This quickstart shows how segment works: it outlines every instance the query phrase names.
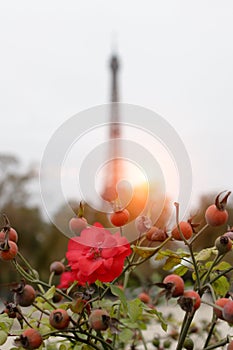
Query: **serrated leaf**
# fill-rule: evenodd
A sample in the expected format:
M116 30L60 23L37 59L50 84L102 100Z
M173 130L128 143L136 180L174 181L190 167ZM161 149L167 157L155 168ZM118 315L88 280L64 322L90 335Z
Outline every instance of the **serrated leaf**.
M213 253L213 248L205 248L207 249L203 249L196 255L195 259L197 262L200 261L205 261L209 259L210 259L210 258Z
M56 287L54 286L52 286L52 287L48 289L48 291L44 294L44 298L50 300L48 299L52 299L56 291Z
M174 267L181 263L181 258L177 257L171 257L167 258L167 259L163 267L163 270L168 271L172 269Z
M110 284L107 285L110 287L110 288L113 295L117 296L120 300L121 302L125 312L127 312L128 308L127 307L127 300L123 291L118 286Z
M176 274L180 276L186 275L184 274L187 273L189 269L188 268L187 266L182 265L178 266L174 271L174 274Z
M216 294L220 297L224 297L227 293L229 291L230 285L230 284L225 276L222 276L217 279L217 280L212 283L212 286Z
M142 303L139 299L135 299L128 302L128 313L130 318L132 322L136 322L142 315L143 309Z

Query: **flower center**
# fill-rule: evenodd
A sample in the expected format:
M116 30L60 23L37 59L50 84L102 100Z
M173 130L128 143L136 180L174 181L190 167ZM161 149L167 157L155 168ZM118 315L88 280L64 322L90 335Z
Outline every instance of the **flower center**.
M89 252L89 256L88 256L89 258L97 260L97 259L101 258L101 256L102 248L98 248L95 247L91 248Z

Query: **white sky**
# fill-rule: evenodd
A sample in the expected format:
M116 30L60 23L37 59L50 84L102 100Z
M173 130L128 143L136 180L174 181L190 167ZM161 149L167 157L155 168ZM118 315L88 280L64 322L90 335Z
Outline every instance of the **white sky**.
M162 116L174 127L186 146L191 159L194 179L193 190L195 195L205 192L232 189L233 165L232 161L233 139L232 133L233 125L233 2L222 0L198 1L177 0L119 1L105 0L98 1L22 0L9 0L0 2L0 84L1 152L17 154L25 163L40 161L47 143L55 130L70 117L87 108L107 102L109 98L109 75L108 62L113 38L117 37L117 48L122 64L120 76L121 101L139 105L153 110Z

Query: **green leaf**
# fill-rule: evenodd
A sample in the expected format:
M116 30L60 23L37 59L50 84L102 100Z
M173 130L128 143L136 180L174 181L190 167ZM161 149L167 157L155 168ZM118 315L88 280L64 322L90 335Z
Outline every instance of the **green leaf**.
M209 271L210 266L211 268L213 264L213 261L209 261L204 265L207 271L208 269Z
M163 270L168 271L172 269L174 267L180 264L181 262L181 258L180 258L176 256L175 257L173 256L168 258L167 259L163 267Z
M209 259L210 259L210 258L213 253L213 247L210 248L202 249L196 256L195 258L197 262L200 261L205 261Z
M8 335L5 331L1 330L0 331L0 345L2 345L6 342Z
M153 255L158 249L157 247L153 248L149 247L143 247L133 246L133 251L143 258L147 258Z
M179 265L181 266L179 266L174 270L174 274L176 274L180 276L186 275L185 274L187 271L188 273L188 269L189 270L187 266Z
M100 288L104 289L104 286L102 282L98 280L95 282L95 285Z
M223 297L226 295L229 290L230 286L230 284L225 276L220 276L212 285L212 286L215 292L218 296Z
M74 350L93 350L93 347L86 344L82 345L81 347L77 345L72 349Z
M59 350L67 350L68 348L69 347L64 344L62 344L59 346Z
M161 260L165 257L170 257L179 258L179 259L184 257L188 257L191 255L185 251L181 249L179 249L175 252L169 249L165 249L167 250L160 250L157 255L155 259L156 260Z
M135 322L142 316L143 308L142 302L138 299L134 299L134 300L129 301L128 306L128 313L130 318L132 322Z
M127 306L127 300L124 293L122 289L121 289L117 286L116 285L108 284L108 285L110 288L113 295L117 296L120 300L124 309L124 310L126 313L128 309Z
M14 321L13 319L8 317L8 316L9 315L5 314L5 313L0 315L0 329L7 332L11 329L12 326Z
M158 319L158 320L161 324L162 329L166 332L167 330L168 325L167 324L163 317L163 314L155 309L147 309L147 311L146 309L147 313L155 315Z
M120 338L121 342L125 344L129 343L129 342L132 338L132 330L128 329L129 328L125 328L121 331L120 336Z
M194 272L193 271L192 276L193 281L196 281L197 277L196 278L196 273Z
M52 299L56 291L56 287L54 286L53 286L44 294L44 298L50 300L48 299Z
M227 262L223 261L221 262L213 268L213 271L216 270L222 271L227 270L233 266Z

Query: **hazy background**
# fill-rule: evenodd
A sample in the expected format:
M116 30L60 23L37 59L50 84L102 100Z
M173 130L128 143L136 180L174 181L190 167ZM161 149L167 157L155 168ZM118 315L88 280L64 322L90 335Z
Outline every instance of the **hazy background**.
M20 158L25 165L32 163L39 164L47 143L55 130L70 117L84 109L108 102L110 80L108 62L113 47L117 49L121 61L120 82L120 97L122 102L137 104L152 109L166 119L176 130L184 142L191 159L193 171L193 191L195 195L228 189L232 190L232 173L233 169L231 153L233 146L232 127L233 101L232 97L233 83L233 1L154 1L71 1L53 0L0 1L0 97L1 133L1 153L11 153Z

